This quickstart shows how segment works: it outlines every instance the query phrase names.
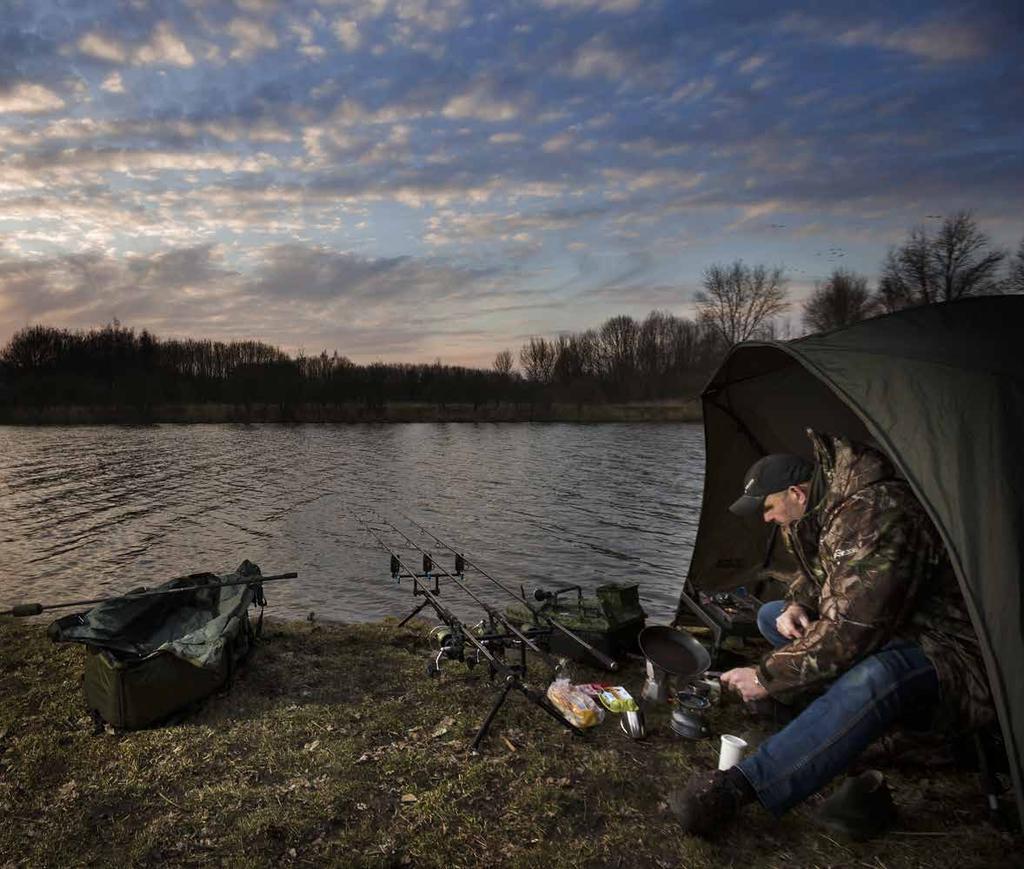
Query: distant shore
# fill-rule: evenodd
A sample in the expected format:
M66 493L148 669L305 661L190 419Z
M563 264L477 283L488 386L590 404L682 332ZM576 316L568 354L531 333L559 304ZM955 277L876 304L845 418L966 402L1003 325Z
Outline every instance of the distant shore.
M700 422L701 414L699 399L677 400L610 404L545 403L536 404L503 402L486 404L397 402L371 407L361 403L330 405L308 404L299 405L167 404L146 407L59 405L35 407L0 407L0 425L74 425L181 423L359 423L378 422L397 423L422 422Z

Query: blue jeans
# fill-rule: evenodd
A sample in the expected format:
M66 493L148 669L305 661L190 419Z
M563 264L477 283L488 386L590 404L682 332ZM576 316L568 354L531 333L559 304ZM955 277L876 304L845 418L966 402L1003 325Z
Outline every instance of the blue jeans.
M785 727L761 744L756 751L739 763L738 767L750 783L762 804L777 816L818 790L847 768L868 745L897 723L910 717L917 718L935 707L939 698L938 678L934 667L917 645L895 640L876 653L861 660L838 678ZM776 648L789 642L775 630L775 621L785 607L785 602L775 601L763 605L758 614L758 625L763 634Z

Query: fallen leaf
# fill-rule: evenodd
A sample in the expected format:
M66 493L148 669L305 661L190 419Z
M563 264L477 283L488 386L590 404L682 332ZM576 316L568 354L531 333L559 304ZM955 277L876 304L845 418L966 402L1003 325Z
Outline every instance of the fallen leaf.
M303 749L308 752L314 751L320 745L320 741L317 739L305 744Z
M370 760L370 754L364 753L357 759L356 763L359 764L364 763Z
M440 726L432 732L431 735L432 738L438 738L448 733L448 728L444 726Z
M409 804L413 803L418 802L418 798L412 793L406 793L401 798L401 802L405 804Z

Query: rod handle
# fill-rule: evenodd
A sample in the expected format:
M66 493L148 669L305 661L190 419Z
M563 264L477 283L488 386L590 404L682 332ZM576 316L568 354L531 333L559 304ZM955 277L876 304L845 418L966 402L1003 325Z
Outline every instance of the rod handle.
M29 604L22 604L14 606L9 612L13 617L23 617L37 615L43 613L43 606L38 603L33 603Z

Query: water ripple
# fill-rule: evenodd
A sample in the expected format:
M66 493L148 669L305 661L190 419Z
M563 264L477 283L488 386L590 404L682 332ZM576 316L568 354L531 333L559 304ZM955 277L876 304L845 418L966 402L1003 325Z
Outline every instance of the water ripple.
M692 549L703 483L703 438L699 427L668 425L433 424L343 426L205 425L193 426L0 428L0 601L7 605L23 601L53 602L98 596L200 570L228 571L248 557L268 572L298 570L300 580L267 587L273 614L300 618L312 610L324 619L361 620L404 614L414 607L408 582L397 586L388 577L387 558L350 517L374 510L390 518L450 570L439 546L398 518L404 512L467 553L470 559L512 588L571 582L590 588L608 581L640 583L643 603L654 620L670 618ZM470 572L466 581L493 604L509 603L486 579ZM472 603L452 589L443 594L453 609L469 618L477 615ZM420 556L392 532L388 538L417 564Z

